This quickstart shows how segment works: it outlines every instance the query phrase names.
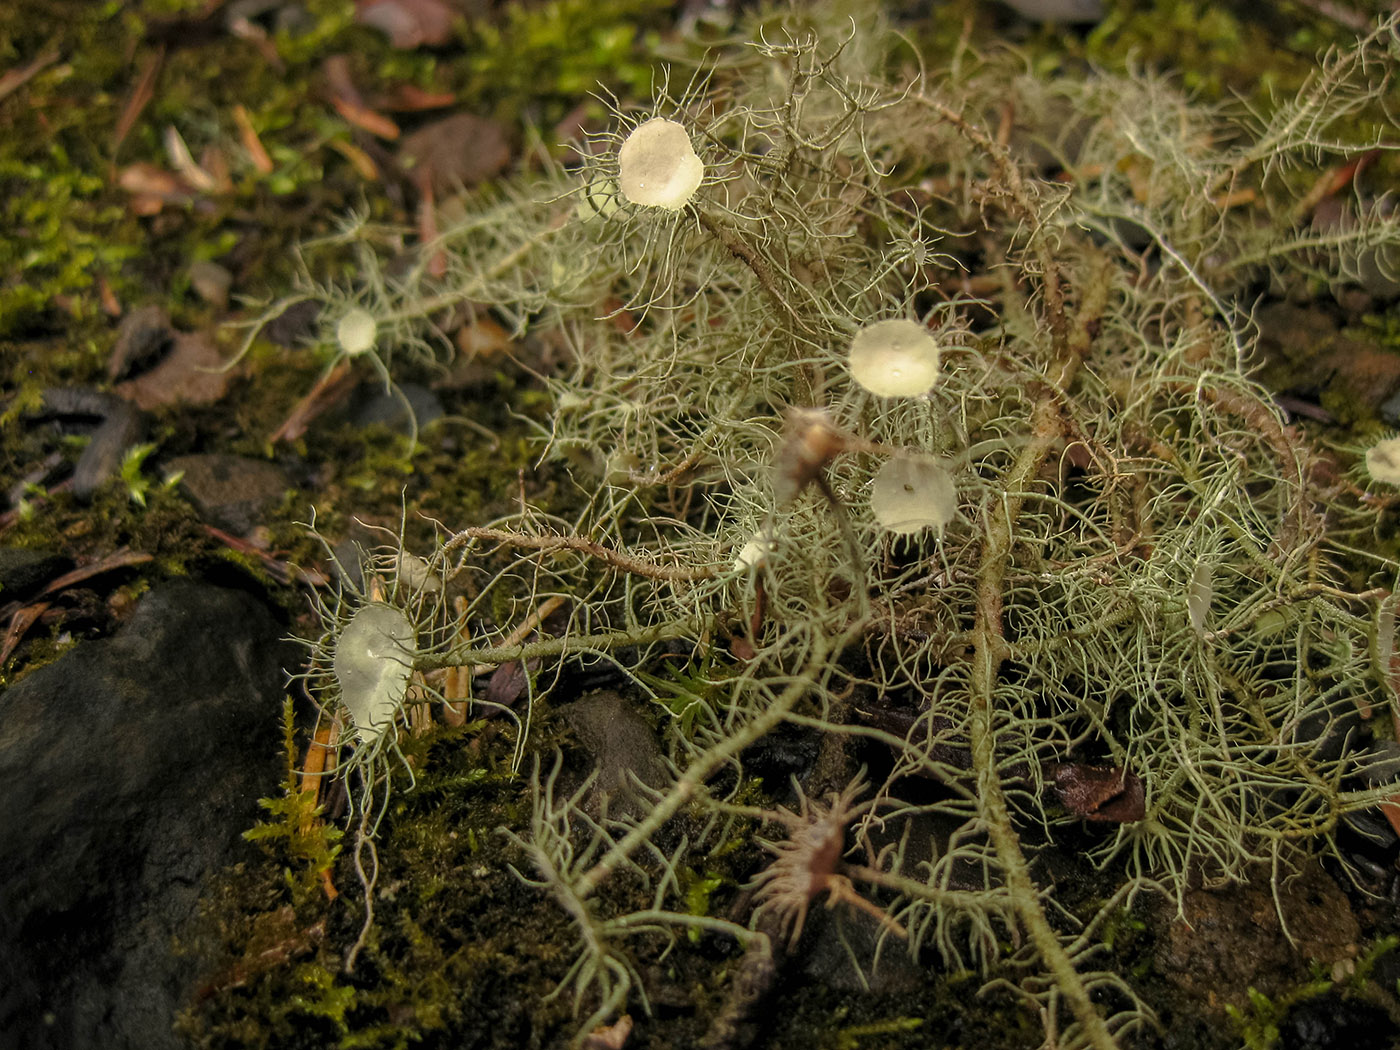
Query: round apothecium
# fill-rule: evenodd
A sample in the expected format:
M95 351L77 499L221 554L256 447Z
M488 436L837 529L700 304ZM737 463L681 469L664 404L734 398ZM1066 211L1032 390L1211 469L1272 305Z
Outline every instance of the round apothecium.
M874 477L870 498L871 510L878 523L888 531L898 534L911 534L929 526L940 531L955 516L957 504L955 484L952 477L938 461L929 457L896 456L885 463Z
M739 572L760 567L765 563L769 555L776 551L776 543L764 530L755 533L738 552L733 563L734 571Z
M362 308L356 307L347 311L338 324L336 330L337 341L345 354L352 357L365 353L374 347L377 337L377 324L373 316Z
M634 204L678 211L690 200L703 179L704 165L693 148L688 134L682 124L662 118L654 118L641 124L628 135L618 153L619 168L618 186L625 198Z
M861 387L874 394L887 397L912 397L924 394L936 383L940 373L940 348L926 328L911 320L893 319L867 325L857 332L850 346L848 363L852 376Z
M1366 451L1365 462L1368 472L1374 480L1400 486L1400 436L1380 441Z
M380 739L392 724L405 698L413 671L412 661L416 646L414 625L401 610L383 603L371 603L360 608L345 625L338 638L333 659L333 671L343 701L361 741L371 745Z

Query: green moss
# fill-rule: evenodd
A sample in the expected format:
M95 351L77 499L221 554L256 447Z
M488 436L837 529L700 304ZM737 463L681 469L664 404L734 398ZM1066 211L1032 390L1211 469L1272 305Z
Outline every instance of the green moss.
M470 55L464 87L472 97L497 100L509 110L528 100L531 107L544 106L536 117L548 125L563 116L564 108L602 84L627 97L647 97L654 68L644 55L656 45L655 33L643 35L643 27L661 25L673 5L664 0L550 0L534 6L514 5L505 10L503 19L474 23L465 42Z
M316 789L303 790L297 763L298 750L293 700L288 696L283 706L283 745L286 762L282 794L260 799L258 804L272 819L256 825L244 833L244 839L258 843L271 852L280 864L285 865L284 876L294 907L300 907L321 890L323 876L332 870L340 851L341 830L323 819L323 809L316 803Z

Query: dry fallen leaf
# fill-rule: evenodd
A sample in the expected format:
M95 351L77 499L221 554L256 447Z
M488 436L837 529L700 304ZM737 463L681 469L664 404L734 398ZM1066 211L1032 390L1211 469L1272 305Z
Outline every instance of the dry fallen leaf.
M342 155L352 165L359 176L367 181L377 181L379 177L379 172L372 158L363 150L347 141L332 138L327 145Z
M1091 821L1121 823L1137 821L1145 816L1145 787L1140 777L1117 766L1110 767L1073 763L1058 763L1052 768L1053 786L1062 803L1074 814Z
M332 104L336 110L348 123L378 137L390 140L398 139L401 130L390 118L337 96L331 99Z
M383 103L383 108L398 112L415 112L446 107L452 105L458 97L452 92L428 92L410 83L403 83L394 87Z
M29 605L15 609L0 647L0 664L9 659L26 632L53 604L50 596L55 595L74 585L114 570L147 563L153 560L153 555L123 547L101 559L74 569L51 580Z
M454 342L462 358L473 361L480 359L493 360L500 357L511 347L513 340L510 332L491 317L484 314L460 326L454 335Z
M624 1015L612 1025L601 1025L593 1030L584 1040L583 1047L587 1050L623 1050L633 1028L633 1022L630 1015Z
M253 125L251 117L246 108L241 104L236 104L232 110L234 121L238 128L241 142L253 165L260 174L267 175L275 171L275 166L260 139Z
M400 130L395 122L371 108L356 85L347 55L342 54L328 56L322 64L322 74L330 94L330 101L339 114L351 125L378 137L395 141L400 135Z
M511 162L512 150L505 129L495 121L467 113L460 113L434 121L404 137L399 148L399 159L422 195L444 198L464 187L475 185L500 173Z
M134 214L141 217L155 216L168 204L184 205L194 197L194 191L175 174L148 163L139 162L122 169L118 178L119 187L131 195L130 205Z
M175 333L169 353L154 368L134 379L117 384L113 389L115 393L147 411L171 403L205 404L217 401L226 393L230 374L223 369L224 362L212 342L201 333Z
M425 46L433 47L445 44L452 40L452 24L457 12L443 0L361 0L357 5L355 19L358 23L378 29L386 35L395 48L410 49Z

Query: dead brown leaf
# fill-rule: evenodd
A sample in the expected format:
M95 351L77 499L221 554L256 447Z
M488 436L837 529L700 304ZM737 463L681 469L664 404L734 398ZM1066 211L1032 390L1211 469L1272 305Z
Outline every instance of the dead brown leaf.
M396 85L383 102L383 108L396 112L416 112L452 106L458 97L453 92L428 92L410 83Z
M123 311L121 303L105 276L99 275L96 280L100 304L104 314L111 318L120 317Z
M1052 769L1053 786L1061 801L1070 812L1090 821L1120 823L1138 821L1145 815L1145 787L1141 778L1119 766L1106 767L1076 763L1058 763Z
M489 316L483 315L462 325L454 334L454 342L462 358L470 361L483 360L493 360L502 356L511 346L513 341L510 332Z
M512 150L505 128L495 121L465 112L434 121L404 137L399 149L399 159L420 192L442 199L463 188L477 184L498 174L511 162Z
M401 133L399 128L390 118L337 96L333 96L330 101L338 113L349 123L375 136L389 140L398 139Z
M611 1025L601 1025L588 1034L583 1043L584 1050L623 1050L633 1028L633 1022L630 1015L624 1015Z
M223 369L224 363L217 349L207 337L200 333L175 333L169 353L154 368L136 378L117 384L112 390L145 411L172 403L209 404L223 397L229 385L229 373Z
M1381 803L1380 808L1383 815L1397 835L1400 836L1400 794L1391 797L1385 802Z
M241 103L234 106L233 111L234 120L239 130L241 142L256 170L263 175L271 174L275 166L256 132L249 113Z
M32 603L17 610L13 615L0 648L0 664L7 660L27 632L52 605L52 601L45 600Z
M379 177L379 172L373 160L367 153L348 141L337 139L331 139L327 144L346 159L360 176L367 181L376 181Z
M153 560L153 555L123 547L98 561L79 567L53 579L43 588L37 600L15 610L12 616L3 641L0 645L0 664L7 660L28 630L53 604L51 597L72 586L115 569L147 563Z
M358 0L355 18L358 23L376 28L385 34L395 48L406 49L441 46L453 39L452 26L457 13L445 0Z
M139 162L122 169L118 177L118 185L131 196L130 206L134 214L141 217L155 216L168 204L184 205L194 198L194 190L175 174L149 163Z

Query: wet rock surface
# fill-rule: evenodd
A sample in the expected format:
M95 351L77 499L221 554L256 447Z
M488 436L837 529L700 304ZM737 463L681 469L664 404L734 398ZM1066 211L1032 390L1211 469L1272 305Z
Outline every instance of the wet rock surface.
M245 534L262 521L265 515L279 503L292 484L285 473L275 465L248 457L225 454L202 454L179 457L170 461L166 470L181 477L181 484L207 522L238 535Z
M1155 953L1156 970L1191 1017L1163 1017L1169 1029L1162 1043L1166 1048L1208 1044L1209 1025L1231 1026L1226 1007L1249 1010L1248 991L1251 987L1270 997L1285 995L1309 979L1311 963L1327 967L1353 959L1357 955L1362 932L1344 893L1320 865L1313 863L1279 885L1277 905L1270 889L1268 870L1261 869L1250 883L1187 891L1178 916L1171 901L1164 901L1157 912L1158 941ZM1279 921L1280 906L1287 928Z
M171 1032L172 1017L188 994L197 966L174 951L197 919L197 901L208 877L249 850L239 834L255 820L257 799L277 789L279 718L285 652L278 624L258 600L241 592L178 580L153 590L114 637L81 645L22 679L0 699L0 778L7 796L0 819L8 859L0 878L0 1042L9 1050L164 1048L183 1045Z
M632 812L643 810L646 804L634 788L634 780L653 788L662 786L666 773L665 759L654 729L621 695L611 690L596 690L561 708L560 715L574 732L585 751L595 759L596 779L584 804L593 812L599 812L605 799Z
M55 577L72 568L72 559L61 554L24 548L0 548L0 604L29 597Z

